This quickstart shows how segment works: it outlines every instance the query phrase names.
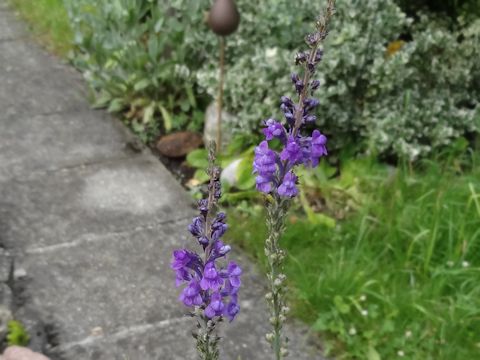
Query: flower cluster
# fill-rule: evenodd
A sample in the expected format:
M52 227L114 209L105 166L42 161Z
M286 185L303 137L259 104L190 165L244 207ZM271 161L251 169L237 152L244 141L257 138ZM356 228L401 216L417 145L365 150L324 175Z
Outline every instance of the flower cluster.
M302 131L310 124L316 123L316 116L313 112L319 104L318 100L312 97L320 85L320 81L311 78L315 75L316 66L322 61L323 51L318 48L319 44L326 36L326 31L319 30L306 36L306 43L310 46L310 50L296 54L295 64L304 67L305 73L302 79L297 73L292 74L291 79L299 99L297 103L287 96L282 96L280 108L286 120L286 126L274 119L264 121L264 130L265 139L256 147L253 170L256 175L256 186L259 191L266 193L276 192L281 197L291 198L298 194L297 183L298 179L293 171L295 166L302 164L309 167L316 167L321 157L327 155L326 143L328 139L318 130L314 130L310 135L303 135ZM269 148L269 142L276 139L282 144L282 148L279 152Z
M198 204L199 216L195 217L188 228L190 232L197 240L203 249L203 256L186 249L181 249L174 251L171 267L176 273L176 286L186 284L179 298L186 307L198 307L203 311L203 315L209 319L224 316L232 321L240 310L238 303L238 291L240 287L242 270L234 261L226 262L226 256L232 248L220 240L227 230L226 217L224 213L212 214L214 207L221 195L219 176L220 172L218 168L212 166L208 198L200 200Z

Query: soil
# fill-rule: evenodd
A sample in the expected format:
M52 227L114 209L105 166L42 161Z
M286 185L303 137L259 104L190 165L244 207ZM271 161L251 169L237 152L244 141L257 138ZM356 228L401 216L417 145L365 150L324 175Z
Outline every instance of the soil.
M195 169L189 166L186 161L186 157L176 158L169 158L162 155L157 149L154 144L150 144L149 147L154 155L159 159L162 163L175 177L182 185L184 188L189 189L186 185L188 181L192 178L195 172Z

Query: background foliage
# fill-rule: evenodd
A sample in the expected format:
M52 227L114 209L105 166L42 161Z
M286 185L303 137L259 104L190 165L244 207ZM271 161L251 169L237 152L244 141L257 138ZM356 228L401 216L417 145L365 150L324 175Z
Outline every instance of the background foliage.
M436 156L435 161L421 161L417 168L403 167L396 168L385 166L370 158L344 158L340 176L328 181L328 167L323 166L311 172L302 174L303 190L312 208L336 218L337 222L333 224L292 213L282 243L289 255L286 271L287 276L294 288L291 297L295 313L323 334L327 353L338 359L368 359L456 360L473 359L478 356L480 320L480 286L478 282L480 258L480 168L474 157L454 155L447 159ZM230 223L235 224L229 236L260 261L264 261L263 244L266 229L257 219L263 215L263 207L239 206Z
M193 67L197 60L184 44L186 33L194 31L189 13L203 14L200 3L192 0L163 2L150 0L116 0L112 1L66 0L67 7L74 32L74 41L77 50L72 62L82 70L94 93L96 106L106 106L110 112L124 112L126 119L134 131L146 141L152 140L161 130L169 131L173 129L188 128L199 129L204 116L198 109L198 100L194 94L195 83L190 79L188 66Z
M338 11L329 40L325 46L325 60L320 72L323 88L321 93L320 125L330 137L335 148L354 143L359 151L415 159L449 144L457 137L479 132L479 111L480 67L477 60L480 55L480 20L470 21L453 17L439 22L437 15L418 12L429 7L402 2L412 19L392 0L338 0ZM217 81L218 39L206 28L203 12L209 8L209 0L179 0L170 2L130 0L100 1L93 6L92 0L68 1L79 53L74 61L85 73L97 95L97 105L108 105L111 111L126 111L134 130L150 139L160 129L199 128L205 103L197 99L215 98ZM256 3L246 0L237 0L243 19L239 31L228 39L228 74L226 82L226 108L235 115L234 126L237 132L250 133L258 131L261 120L278 115L279 96L292 93L289 77L294 52L303 48L303 37L319 12L323 2L296 1L294 13L288 0L273 0ZM467 7L458 5L458 14ZM448 9L437 5L434 10Z

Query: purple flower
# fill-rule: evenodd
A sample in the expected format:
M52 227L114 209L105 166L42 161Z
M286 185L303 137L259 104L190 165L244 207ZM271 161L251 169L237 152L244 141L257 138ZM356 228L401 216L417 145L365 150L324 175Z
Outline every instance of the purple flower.
M210 290L216 291L220 289L224 282L217 271L215 264L212 260L211 262L207 263L204 269L203 276L202 280L200 282L200 286L203 290L207 290L212 289Z
M187 250L184 249L180 250L175 250L172 258L171 267L176 273L176 286L181 285L184 281L188 281L192 278L190 270L197 271L202 267L202 262L198 255Z
M312 92L316 90L320 87L320 81L318 80L313 80L310 87L312 91Z
M241 283L241 281L240 277L242 273L241 269L236 263L232 261L228 265L227 269L228 279L231 285L236 288L240 287Z
M213 241L217 241L218 240L223 236L226 231L228 227L228 225L224 223L225 218L225 214L223 213L219 213L213 222L211 227L212 231L211 237Z
M177 270L181 269L187 266L190 262L192 260L193 254L188 251L189 250L182 249L180 250L174 250L171 265L171 269Z
M272 178L259 175L256 178L256 187L258 191L265 193L269 193L271 192L273 188L272 183Z
M202 199L198 201L198 208L203 216L204 215L208 212L208 200L206 199Z
M295 110L295 106L291 99L285 96L282 96L281 101L281 105L280 107L287 121L290 125L294 124L295 120L295 115L294 117Z
M282 124L273 119L269 119L265 121L265 124L266 128L262 129L267 141L272 140L274 137L283 141L286 139L286 131Z
M278 194L281 196L286 197L290 197L290 198L295 196L298 194L298 190L296 186L297 180L298 179L296 175L292 172L288 172L283 179L283 183L279 186L278 190Z
M222 297L220 293L216 292L212 294L209 305L206 307L205 312L205 316L211 319L212 318L216 316L220 316L223 314L225 306L222 300Z
M229 252L231 251L231 249L230 245L226 245L221 241L219 240L215 242L214 247L214 253L215 251L214 257L216 258L221 257L225 255Z
M301 163L303 159L303 155L301 147L298 144L293 137L294 136L289 136L286 146L280 154L280 159L283 161L288 161L293 165Z
M237 296L235 295L233 296L232 296L230 301L227 305L224 310L224 315L228 318L230 322L233 321L236 316L239 312L240 308L237 301Z
M327 139L325 135L321 134L319 130L314 130L312 134L311 143L311 149L312 165L314 166L318 165L319 159L320 157L328 155L327 154L327 149L326 147Z
M195 217L192 222L188 227L189 230L193 236L198 237L202 236L204 229L205 224L204 223L204 218L202 217Z
M319 105L319 101L317 99L313 98L309 98L305 100L304 101L304 112L305 114L314 109Z
M267 141L263 141L260 145L255 148L255 157L253 167L254 171L253 172L257 174L256 183L257 189L262 192L267 193L271 191L272 187L271 181L272 183L277 168L276 165L276 154L273 150L269 149Z
M306 52L300 52L296 54L295 59L295 64L298 65L302 64L306 62L308 57L308 53Z
M254 173L258 173L260 175L265 176L269 176L274 174L276 170L276 155L273 150L269 149L267 141L262 141L260 145L255 148L254 169Z
M201 290L200 286L196 280L192 280L188 285L182 292L179 298L185 305L189 307L194 306L199 306L203 304L203 300L200 294Z

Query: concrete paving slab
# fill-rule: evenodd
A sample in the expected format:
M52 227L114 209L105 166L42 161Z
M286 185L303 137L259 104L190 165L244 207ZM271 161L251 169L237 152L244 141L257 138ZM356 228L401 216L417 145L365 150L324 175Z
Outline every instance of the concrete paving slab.
M8 41L0 42L0 68L2 72L7 72L16 75L23 74L27 76L33 73L39 73L55 71L64 71L72 74L76 74L78 79L81 79L81 75L69 66L62 60L56 56L48 52L39 45L32 39L28 38L24 38L16 41Z
M151 156L142 156L125 160L121 160L47 173L41 176L37 176L12 179L0 184L0 215L3 231L2 237L7 246L22 249L36 248L71 242L87 234L103 234L122 231L149 224L174 220L187 216L191 202L187 195L161 163Z
M194 240L186 231L188 221L181 221L157 227L102 237L92 237L70 247L39 249L17 259L17 265L33 276L28 285L33 307L54 320L60 335L58 340L61 345L52 352L65 360L90 359L196 359L194 343L191 334L195 324L194 320L184 315L186 309L177 300L180 289L174 289L173 274L169 266L172 251L182 243L194 246ZM270 350L263 336L269 329L263 296L263 280L247 260L240 258L240 263L244 265L243 286L240 296L241 313L231 325L222 324L223 348L223 359L261 359L269 358ZM306 336L298 331L289 334L293 345L291 352L295 359L320 359L306 343Z
M8 11L0 11L0 41L10 40L18 38L27 36L28 32L26 31L24 26L15 17L12 12ZM8 6L4 3L0 3L0 7L4 9Z
M80 75L72 69L60 63L58 59L51 55L47 55L40 47L29 40L13 41L0 42L0 90L0 107L2 111L0 115L0 120L21 117L27 115L36 115L85 109L89 107L86 97L87 91Z
M66 167L103 161L110 159L131 156L133 152L126 144L130 141L134 141L133 137L118 120L101 111L87 110L76 113L65 113L42 116L27 116L20 118L0 120L0 182L13 177L21 177L36 171L56 170Z

